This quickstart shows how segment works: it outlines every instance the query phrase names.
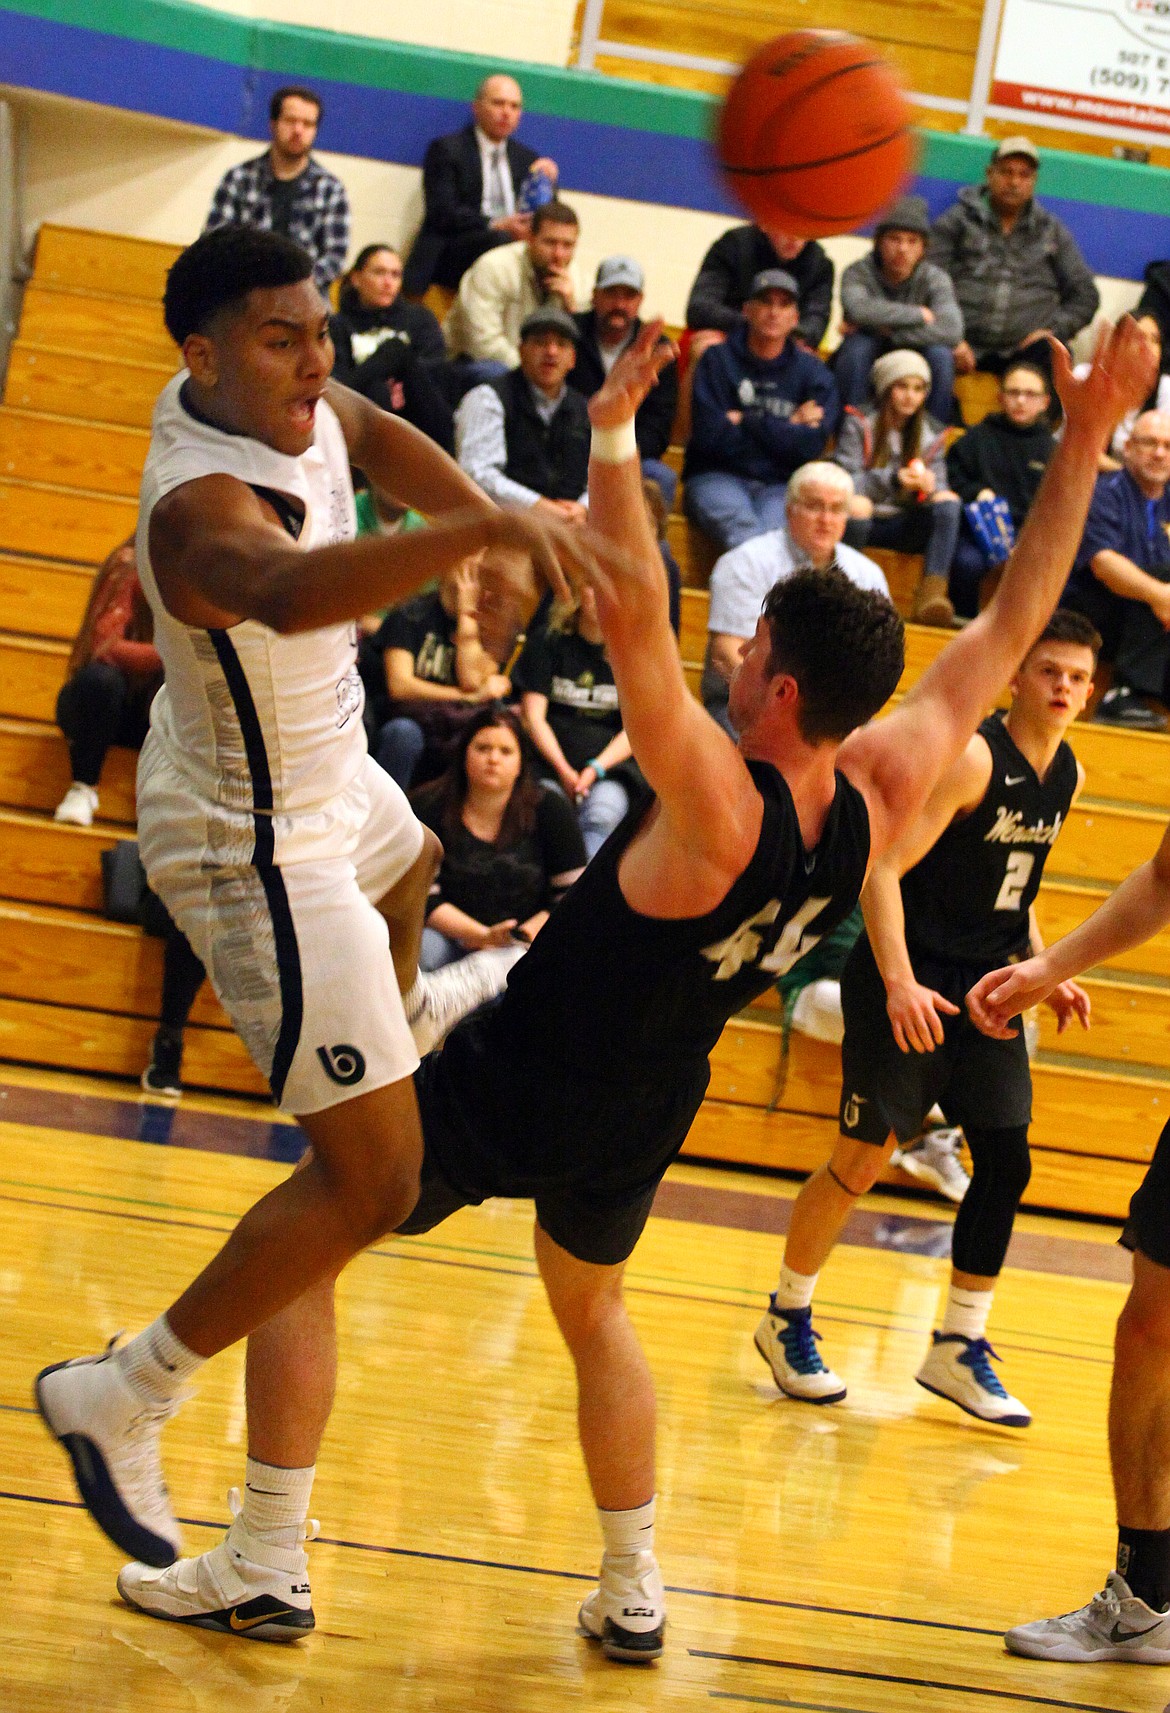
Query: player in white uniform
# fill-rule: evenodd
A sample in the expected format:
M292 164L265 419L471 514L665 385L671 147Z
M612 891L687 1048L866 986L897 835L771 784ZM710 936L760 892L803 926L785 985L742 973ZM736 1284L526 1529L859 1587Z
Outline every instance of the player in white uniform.
M167 278L165 317L187 366L158 399L142 490L137 556L167 674L138 771L139 834L149 879L204 961L219 996L282 1107L298 1117L313 1145L307 1163L248 1212L223 1249L170 1310L116 1353L52 1366L37 1379L37 1400L47 1425L69 1451L82 1495L100 1526L125 1550L155 1565L170 1564L181 1545L157 1459L157 1434L202 1361L260 1327L249 1348L248 1395L265 1388L265 1342L285 1306L403 1220L417 1201L421 1138L411 1076L419 1061L409 1022L429 1001L416 969L423 908L437 855L398 788L366 755L353 622L483 551L481 623L513 635L537 604L534 562L564 591L557 558L582 570L590 552L586 533L495 508L445 453L412 428L330 382L328 307L313 284L311 258L283 236L224 227L185 250ZM379 491L439 519L428 531L355 542L351 459ZM264 1522L306 1472L266 1466L264 1444L253 1443L249 1485ZM333 1371L302 1376L302 1405L328 1413ZM477 997L501 985L498 969Z

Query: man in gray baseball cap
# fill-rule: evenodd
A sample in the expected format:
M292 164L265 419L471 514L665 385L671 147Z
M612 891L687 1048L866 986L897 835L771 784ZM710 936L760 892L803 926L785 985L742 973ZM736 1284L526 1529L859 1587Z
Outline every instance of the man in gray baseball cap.
M569 377L569 384L588 399L599 389L621 352L636 338L643 324L640 316L645 280L641 264L629 255L619 254L604 258L598 267L590 309L575 316L579 337L577 363ZM672 507L679 477L662 459L670 442L678 399L678 367L673 363L664 370L635 417L635 432L644 475L658 484L668 509Z
M926 408L937 421L949 423L953 398L954 348L963 337L963 324L950 277L941 267L924 259L931 225L925 198L909 194L898 199L882 214L875 229L873 251L846 267L841 283L843 340L834 358L834 371L844 404L861 410L870 402L870 377L874 361L894 348L918 351L929 364L932 385Z
M1041 157L1029 138L1015 135L998 143L988 163L984 184L962 188L956 202L934 223L928 251L930 259L944 268L953 281L964 324L964 337L955 348L956 372L963 375L977 368L1001 375L1009 359L1023 357L1048 369L1047 332L1067 344L1095 315L1100 300L1093 276L1068 228L1034 199Z

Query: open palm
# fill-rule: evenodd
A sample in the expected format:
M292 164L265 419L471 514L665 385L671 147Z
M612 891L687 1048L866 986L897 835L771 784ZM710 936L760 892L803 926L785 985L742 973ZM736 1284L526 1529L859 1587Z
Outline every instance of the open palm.
M659 375L668 364L677 359L677 351L672 342L663 336L663 320L657 319L645 325L631 345L619 356L602 386L589 401L589 418L596 428L617 427L631 419L656 383Z

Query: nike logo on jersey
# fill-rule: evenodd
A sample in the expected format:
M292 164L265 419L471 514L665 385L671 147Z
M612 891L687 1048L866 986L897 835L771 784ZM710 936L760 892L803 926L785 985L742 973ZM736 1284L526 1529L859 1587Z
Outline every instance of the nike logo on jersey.
M1004 783L1006 787L1011 787L1023 782L1027 777L1025 774L1018 776L1005 776Z

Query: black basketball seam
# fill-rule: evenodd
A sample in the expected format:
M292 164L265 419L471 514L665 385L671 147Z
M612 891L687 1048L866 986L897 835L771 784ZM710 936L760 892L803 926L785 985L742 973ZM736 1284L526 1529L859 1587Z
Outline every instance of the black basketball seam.
M806 97L827 84L839 78L863 70L886 65L885 61L876 56L868 61L855 62L828 70L801 90L797 99L803 101ZM769 68L764 74L778 77L787 75L791 68L793 62L789 61L784 65Z
M756 167L738 167L723 161L724 171L733 176L764 177L811 170L827 166L866 154L907 134L910 127L904 125L895 131L850 150L829 157L787 164Z

